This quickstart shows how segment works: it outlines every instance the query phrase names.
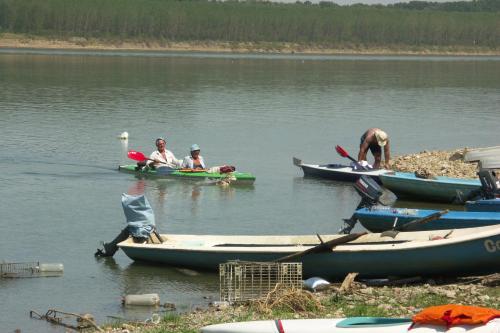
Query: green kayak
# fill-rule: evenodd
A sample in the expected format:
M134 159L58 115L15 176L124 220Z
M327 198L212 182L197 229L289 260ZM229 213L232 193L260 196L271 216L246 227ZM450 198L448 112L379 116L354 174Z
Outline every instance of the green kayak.
M132 165L125 165L119 166L119 171L140 175L156 177L179 177L189 179L212 179L219 180L228 179L234 181L240 182L251 183L255 181L256 177L250 173L241 172L221 173L211 173L204 171L197 172L193 171L187 171L175 170L167 172L163 172L152 169L140 170L136 170L136 165L134 164Z

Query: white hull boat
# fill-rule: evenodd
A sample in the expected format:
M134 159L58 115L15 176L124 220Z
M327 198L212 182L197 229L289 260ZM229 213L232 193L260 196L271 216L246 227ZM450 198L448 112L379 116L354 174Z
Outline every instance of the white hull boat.
M201 333L404 333L408 332L413 333L500 333L500 319L492 320L485 325L459 325L448 328L444 326L428 325L416 325L409 330L412 324L411 319L401 318L354 317L353 318L321 319L272 320L229 323L219 324L207 326L201 329Z

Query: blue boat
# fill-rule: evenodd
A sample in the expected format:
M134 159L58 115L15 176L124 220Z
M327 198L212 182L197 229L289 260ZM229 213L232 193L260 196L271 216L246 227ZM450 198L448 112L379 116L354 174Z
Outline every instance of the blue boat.
M440 211L437 210L398 208L380 206L375 206L367 208L362 208L355 211L354 216L366 229L372 232L381 232L403 226L412 221L424 218ZM490 225L500 225L500 212L476 211L449 211L438 219L417 225L411 230L433 230L480 227Z
M139 243L130 238L117 244L131 260L152 262L162 265L217 271L220 264L232 260L263 262L287 258L294 254L302 254L286 261L303 262L303 274L305 278L319 276L328 279L344 279L349 272L358 272L360 277L369 278L381 278L391 276L459 276L497 273L500 266L500 226L486 226L477 228L407 232L401 232L393 237L376 233L363 235L352 241L338 245L325 252L306 252L314 247L343 237L342 235L321 235L321 241L314 235L257 235L249 236L227 235L190 235L168 234L162 235L162 242L146 241Z
M496 198L494 199L484 199L473 201L467 201L465 205L467 211L486 212L500 212L500 198Z
M403 172L381 173L379 177L384 187L395 193L399 199L403 197L413 199L418 199L424 201L434 201L450 203L464 203L470 198L474 197L476 193L480 193L481 183L479 179L464 179L439 176L429 179L417 177L414 173Z

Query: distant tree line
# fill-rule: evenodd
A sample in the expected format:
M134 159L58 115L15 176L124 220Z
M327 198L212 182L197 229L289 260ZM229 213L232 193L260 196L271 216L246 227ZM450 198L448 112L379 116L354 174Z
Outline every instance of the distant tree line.
M489 12L500 11L500 0L473 0L471 1L462 1L438 3L438 2L415 1L411 1L408 3L399 3L388 5L390 7L413 10L429 10L448 11L471 12Z
M91 38L180 41L278 42L286 42L333 47L348 45L369 46L405 45L412 46L477 46L497 48L500 42L500 12L496 10L451 10L452 3L442 4L418 2L388 6L341 6L324 2L314 5L307 3L295 3L289 4L253 1L157 0L0 0L0 32L22 33L64 38L75 36ZM495 7L498 0L477 0L473 4ZM464 3L460 2L456 5L463 9Z

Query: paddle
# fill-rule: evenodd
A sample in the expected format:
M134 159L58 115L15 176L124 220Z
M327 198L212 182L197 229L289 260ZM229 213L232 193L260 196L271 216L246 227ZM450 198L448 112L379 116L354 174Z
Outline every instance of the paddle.
M411 230L415 227L438 219L443 215L449 212L449 211L450 210L447 209L440 211L431 214L425 217L414 220L407 223L399 226L400 227L396 227L397 219L394 223L393 228L392 230L388 230L381 233L381 236L388 236L394 238L401 231Z
M128 158L141 162L148 160L153 161L155 161L152 159L147 157L141 152L130 150L127 154ZM160 163L167 164L166 162L161 162L160 160Z
M355 163L357 165L364 170L368 170L369 169L365 167L360 164L359 163L358 161L351 157L347 151L345 149L338 145L336 145L335 148L337 152L340 156L345 157L349 159Z
M366 234L366 232L360 233L350 234L324 242L322 241L321 237L317 236L320 240L320 244L313 247L304 251L299 252L288 255L275 260L277 262L288 261L294 258L301 257L308 254L315 253L330 251L337 245L344 244L354 240Z
M183 172L191 173L202 172L206 172L209 170L207 169L198 169L184 168L180 168L182 169L178 169L178 171Z

